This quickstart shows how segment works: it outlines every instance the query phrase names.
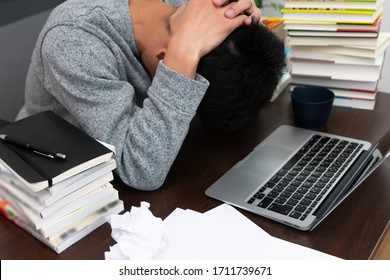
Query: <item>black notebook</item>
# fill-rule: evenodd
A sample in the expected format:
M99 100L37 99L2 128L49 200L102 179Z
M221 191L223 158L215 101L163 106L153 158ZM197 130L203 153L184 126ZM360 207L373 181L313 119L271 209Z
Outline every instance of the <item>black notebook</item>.
M45 111L2 127L0 127L0 135L6 135L17 139L29 143L52 150L58 151L67 156L65 159L47 157L22 147L10 144L0 139L0 162L12 172L28 187L35 192L39 191L95 166L111 159L114 153L103 144L91 137L81 130L51 111Z

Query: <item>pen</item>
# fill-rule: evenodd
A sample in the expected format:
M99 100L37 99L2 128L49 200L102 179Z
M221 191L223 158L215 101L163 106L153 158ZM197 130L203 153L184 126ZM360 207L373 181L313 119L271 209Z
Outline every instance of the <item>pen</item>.
M50 150L40 147L38 147L29 143L25 142L23 142L10 136L4 134L0 134L0 139L3 141L13 145L22 147L27 149L37 154L48 157L53 159L56 158L61 159L65 159L66 155L54 150Z

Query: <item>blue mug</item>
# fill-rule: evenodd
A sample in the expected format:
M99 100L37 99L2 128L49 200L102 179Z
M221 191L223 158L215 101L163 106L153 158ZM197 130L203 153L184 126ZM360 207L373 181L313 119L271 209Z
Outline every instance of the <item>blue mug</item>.
M291 100L297 126L308 128L318 128L322 127L326 124L329 117L335 96L333 92L325 87L313 86L297 86L292 90L291 95Z

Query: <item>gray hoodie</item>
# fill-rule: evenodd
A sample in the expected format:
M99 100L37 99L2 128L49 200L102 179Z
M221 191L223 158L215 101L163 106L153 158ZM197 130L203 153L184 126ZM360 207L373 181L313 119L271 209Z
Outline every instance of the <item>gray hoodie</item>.
M195 80L188 78L170 69L160 61L155 77L151 79L141 63L133 35L132 22L127 0L69 0L57 7L51 14L38 39L32 58L26 81L25 104L19 114L17 119L46 110L52 110L85 131L94 138L116 146L117 173L126 185L143 190L154 190L162 185L188 131L190 123L209 84L207 80L198 75Z

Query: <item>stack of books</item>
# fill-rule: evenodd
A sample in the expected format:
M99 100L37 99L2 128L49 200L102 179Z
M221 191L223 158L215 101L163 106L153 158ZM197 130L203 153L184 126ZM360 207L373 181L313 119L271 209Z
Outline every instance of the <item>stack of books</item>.
M390 33L380 31L381 22L385 0L286 0L282 10L285 27L289 37L292 85L310 85L327 87L335 93L334 105L348 107L372 110L374 108L386 50L390 43Z
M117 167L113 157L115 147L95 140L51 111L46 111L18 121L0 128L0 213L5 217L28 232L58 253L64 250L106 222L107 215L120 213L124 208L123 203L119 198L118 193L110 183L113 179L113 170Z

